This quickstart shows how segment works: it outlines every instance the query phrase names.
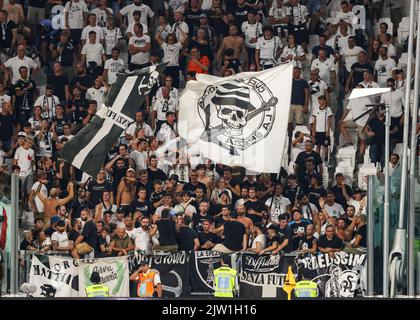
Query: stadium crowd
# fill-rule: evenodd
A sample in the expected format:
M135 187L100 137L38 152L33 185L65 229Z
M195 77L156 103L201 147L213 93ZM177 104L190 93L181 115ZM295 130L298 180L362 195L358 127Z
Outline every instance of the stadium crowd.
M30 223L24 223L20 250L61 251L77 258L91 254L97 257L128 254L132 250L215 250L223 252L251 251L259 254L295 251L333 253L347 247L366 248L366 198L351 175L333 172L337 147L357 150L355 174L366 158L381 170L386 160L391 162L393 172L398 166L398 152L384 160L385 129L383 109L359 117L374 103L389 103L389 95L354 100L347 104L345 99L354 88L391 87L392 147L401 142L404 113L404 93L407 83L404 57L407 53L406 37L401 39L402 9L400 0L381 1L261 0L132 0L47 0L5 0L0 2L0 166L3 191L12 172L19 174L21 185L21 208ZM187 81L194 80L197 74L205 73L226 77L242 72L268 69L286 61L294 61L293 85L289 123L288 159L279 176L275 174L248 172L246 168L226 166L204 158L199 151L184 152L180 150L170 162L158 153L159 146L178 137L177 124L179 97ZM135 70L168 61L164 76L139 108L134 121L109 153L98 176L91 177L61 159L60 151L92 118L101 107L119 72ZM355 5L363 5L367 16L362 27L352 9ZM61 28L57 28L57 6L62 6ZM390 19L378 24L384 10L390 11Z

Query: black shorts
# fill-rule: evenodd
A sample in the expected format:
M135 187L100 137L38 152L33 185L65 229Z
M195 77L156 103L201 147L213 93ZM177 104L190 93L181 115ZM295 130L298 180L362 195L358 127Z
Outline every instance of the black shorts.
M330 137L326 137L326 133L324 132L316 132L315 135L315 145L324 146L326 147L330 145Z

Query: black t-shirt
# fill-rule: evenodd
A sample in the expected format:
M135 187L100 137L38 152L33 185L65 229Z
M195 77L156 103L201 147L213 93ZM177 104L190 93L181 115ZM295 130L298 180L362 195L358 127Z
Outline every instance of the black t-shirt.
M263 191L264 189L264 187L256 181L255 181L251 183L251 182L247 180L248 181L246 181L241 184L241 188L243 187L247 187L249 189L250 187L254 187L256 190L257 191Z
M180 232L177 236L178 242L178 250L183 251L193 251L194 249L194 239L198 238L197 233L192 229L188 227L184 226L180 227Z
M82 123L83 119L87 114L88 102L86 99L82 98L80 99L71 99L68 101L67 108L70 109L74 106L76 107L76 110L70 112L69 119L71 122L78 123Z
M89 88L93 86L94 79L91 75L87 74L83 76L75 75L70 82L71 89L72 88L77 84L79 84L83 86L84 87ZM87 91L82 90L82 96L84 97L86 92Z
M328 240L326 236L327 235L322 235L319 240L319 247L321 248L325 248L342 249L343 247L343 243L341 239L335 235L334 235L332 240Z
M148 175L148 180L154 182L152 181L157 180L165 181L167 180L167 176L166 175L161 169L157 169L157 171L153 171L149 168L147 169Z
M149 179L148 180L146 184L145 184L140 181L138 181L137 186L137 190L142 187L143 188L145 188L147 192L147 198L149 199L154 190L153 185L153 181Z
M34 106L34 102L36 85L34 81L30 80L27 80L19 79L15 84L13 87L14 95L16 96L15 109L17 111L25 110L26 111L32 110ZM17 89L23 90L26 89L26 91L23 95L19 96L16 93ZM32 85L30 89L28 88Z
M79 233L79 232L73 229L68 233L68 240L71 241L75 242L80 234Z
M266 237L267 241L267 243L266 247L269 247L272 246L276 241L278 245L280 245L284 239L282 240L279 235L276 235L272 238Z
M379 119L375 117L375 118L369 120L367 124L375 134L374 136L370 138L371 144L380 145L384 145L385 143L385 122L380 120Z
M320 166L318 165L322 164L322 160L320 156L317 152L313 150L308 154L305 150L298 154L298 155L295 162L299 167L298 173L299 179L300 181L303 178L306 172L306 162L308 159L312 159L314 161L315 167Z
M261 212L265 209L265 205L258 200L254 202L249 200L250 201L245 202L244 204L247 210L252 209L257 212ZM252 220L254 224L259 223L257 222L262 222L262 218L258 216L252 214L252 215L247 213L246 216Z
M98 238L96 248L95 246L94 251L95 257L102 257L103 255L103 253L101 251L100 246L106 244L106 239L103 238L101 234L98 234Z
M119 168L115 162L112 168L113 169L112 174L113 179L112 183L113 189L114 194L116 194L118 186L118 185L121 180L126 174L128 167L126 166L121 167L123 168Z
M60 62L63 67L67 67L72 66L74 58L74 49L73 44L69 41L65 43L59 41L54 44L55 49L56 48L61 48L63 49L60 56L61 58Z
M325 47L323 46L318 45L314 47L313 46L312 52L313 56L314 54L317 59L319 56L319 51L320 49L324 49L326 50L326 54L327 58L331 58L329 57L335 53L333 52L335 52L333 48L327 45Z
M195 47L199 49L201 57L202 56L206 56L208 57L210 61L212 61L214 57L213 56L213 52L211 47L209 43L206 45L204 45L194 40L193 40L189 43L188 48L190 50Z
M362 247L366 248L367 246L367 226L366 224L362 226L357 230L356 235L360 235L362 238L362 239L359 244L360 247Z
M292 90L291 104L298 105L302 105L303 107L305 100L305 89L309 89L309 86L306 80L302 79L297 80L293 79Z
M101 201L102 197L104 191L111 191L112 189L112 184L107 181L102 182L104 183L99 183L95 180L89 184L88 188L88 192L90 192L90 201L95 207Z
M7 116L0 114L0 141L6 141L10 139L13 135L15 126L19 123L18 122L17 118L13 115L7 115Z
M98 240L97 228L95 223L93 220L89 220L91 221L86 222L82 230L83 242L86 242L90 247L95 248L97 244Z
M29 0L29 6L31 7L40 8L44 8L47 1L45 0Z
M312 249L314 240L317 241L317 239L313 236L310 238L309 239L305 236L301 238L299 238L299 249Z
M29 241L31 242L27 241L29 240L23 239L24 240L20 243L19 250L27 250L28 246L33 246L33 242L32 244L33 241Z
M228 64L227 69L233 69L237 74L238 72L239 74L241 65L242 65L240 60L236 59L225 59L222 63L223 66L225 63L225 61L228 61Z
M162 198L164 194L164 192L160 192L160 193L153 192L150 197L150 200L152 204L156 204L155 203L160 201Z
M77 199L70 205L70 208L72 208L72 219L76 219L80 217L80 215L81 211L85 208L92 208L94 207L90 201L86 200L83 204Z
M192 222L194 227L197 232L201 232L202 230L202 224L204 220L209 220L211 224L214 221L212 216L208 213L205 215L204 216L199 213L194 213L192 218Z
M159 234L159 242L160 246L164 246L177 245L175 222L171 220L166 220L162 219L156 222Z
M204 12L200 9L196 11L194 11L190 9L189 9L184 12L184 14L185 20L188 25L189 29L189 35L196 34L200 24L200 15Z
M341 188L336 185L331 188L331 190L335 196L335 202L341 204L344 209L345 210L346 210L348 206L347 201L344 196ZM347 185L345 185L346 191L349 197L352 197L352 189Z
M283 192L283 196L289 199L293 207L296 197L301 191L301 189L297 184L296 187L293 188L289 186L286 186L285 190Z
M371 73L372 74L374 73L374 69L372 65L368 63L360 64L362 63L356 62L351 67L352 72L353 70L352 83L352 84L353 89L356 85L364 80L363 77L363 73L367 71Z
M222 239L219 238L219 237L214 234L209 232L207 233L202 232L198 232L198 236L199 240L201 246L205 244L208 241L210 241L215 244L220 243L222 243ZM208 250L206 249L201 249L204 250Z
M0 47L3 48L11 48L12 38L13 40L13 35L12 30L18 29L17 28L17 26L15 22L11 20L9 20L3 25L5 26L0 25Z
M232 5L232 6L228 11L228 13L232 14L234 16L235 20L235 25L237 26L238 30L241 30L241 24L247 20L247 15L251 8L252 7L250 7L246 5L241 7L236 3Z
M53 118L53 121L55 125L55 129L58 137L64 134L64 125L70 122L70 119L66 116L64 114L63 118Z
M311 186L307 189L307 193L309 198L309 202L314 204L317 206L318 210L320 210L319 199L321 197L326 197L327 193L327 192L324 187L315 188Z
M153 208L151 203L147 200L143 202L142 202L138 200L135 200L130 204L131 212L139 211L141 212L143 216L149 217L153 212Z
M278 233L280 240L279 245L280 245L287 239L289 240L288 245L282 249L285 253L290 253L292 250L292 229L288 226L284 227L286 228L278 228Z
M292 231L293 236L296 236L298 233L298 231L303 229L304 232L308 223L309 222L303 221L299 222L301 223L292 222L290 225L290 227ZM292 239L292 251L294 251L298 249L299 247L300 238L299 237L295 237L297 238Z
M243 237L245 233L246 235L246 229L244 225L240 222L236 221L227 221L224 225L224 232L223 232L225 237L223 241L223 245L230 250L235 251L239 251L242 249Z
M205 195L207 191L207 189L206 185L202 183L197 181L197 183L198 184L194 185L190 182L186 183L183 187L183 191L187 191L188 192L192 195L195 194L195 191L198 186L202 188L204 192Z
M57 76L54 74L49 74L47 77L47 84L48 84L52 85L54 90L54 94L58 97L60 101L64 101L66 100L65 93L65 85L69 85L69 81L66 76L63 75Z

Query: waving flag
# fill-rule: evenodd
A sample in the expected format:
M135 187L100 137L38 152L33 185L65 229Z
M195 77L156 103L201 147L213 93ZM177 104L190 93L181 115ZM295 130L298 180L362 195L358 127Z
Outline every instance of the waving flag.
M136 112L143 103L145 98L160 77L160 73L164 70L166 64L161 64L124 74L118 74L117 82L113 84L104 104L89 124L79 131L75 137L65 144L61 152L62 158L89 175L94 176L99 172L109 150L122 133L134 121L133 119Z
M231 166L242 166L252 171L260 172L279 173L286 139L291 96L293 65L288 63L266 71L241 73L234 76L223 78L201 74L197 74L197 81L189 81L180 99L179 126L179 132L189 145L198 144L201 153L208 158L216 162Z

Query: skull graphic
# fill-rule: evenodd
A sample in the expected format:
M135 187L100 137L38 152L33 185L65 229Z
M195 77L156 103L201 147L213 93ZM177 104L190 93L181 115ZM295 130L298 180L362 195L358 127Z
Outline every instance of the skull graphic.
M223 126L229 135L238 136L242 134L242 130L244 126L245 126L247 122L246 118L248 114L248 110L243 109L239 107L232 105L216 105L217 112L217 116L222 120Z
M159 73L157 71L153 71L150 76L149 79L148 83L148 87L149 89L153 87L158 80L159 78Z

